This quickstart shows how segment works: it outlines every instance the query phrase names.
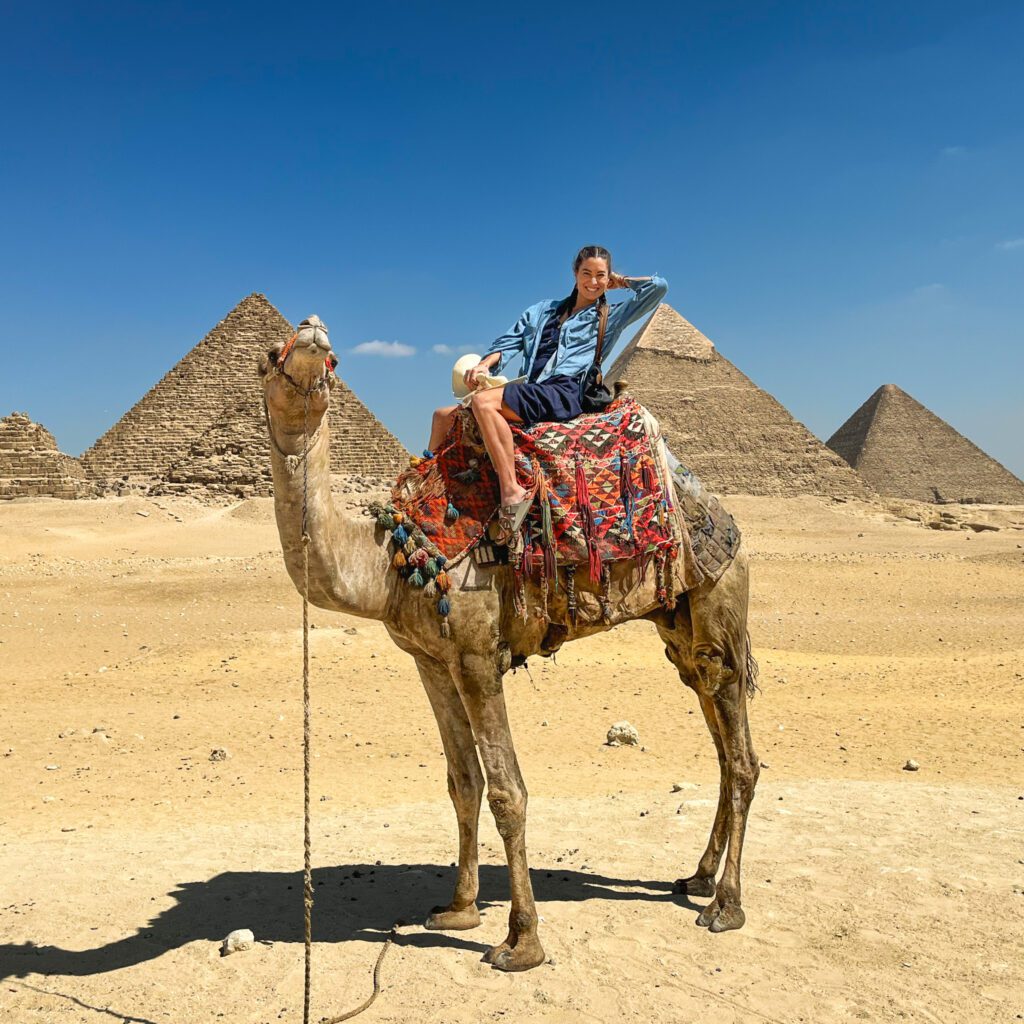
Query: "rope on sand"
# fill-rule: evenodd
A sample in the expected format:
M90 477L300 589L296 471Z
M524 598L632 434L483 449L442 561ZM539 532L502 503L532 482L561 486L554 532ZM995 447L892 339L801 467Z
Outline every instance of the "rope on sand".
M310 538L307 529L308 503L308 465L309 443L308 419L309 399L315 387L303 392L304 401L303 424L303 491L301 529L303 560L302 622L303 627L303 751L304 773L304 866L303 889L304 923L304 987L303 1024L309 1024L310 1016L312 968L312 911L314 900L311 861L311 813L310 809L311 771L311 710L309 668L309 564L308 549ZM373 1004L380 992L380 972L383 961L397 933L397 922L392 928L377 958L373 971L373 990L368 999L355 1009L331 1018L322 1018L321 1024L340 1024L362 1013Z

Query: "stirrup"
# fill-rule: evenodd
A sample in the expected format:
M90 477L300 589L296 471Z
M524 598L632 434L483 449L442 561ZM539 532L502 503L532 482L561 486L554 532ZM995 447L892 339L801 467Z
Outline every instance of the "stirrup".
M495 544L508 545L522 525L533 502L534 496L531 492L526 498L515 504L499 506L499 512L497 523L498 536L494 540Z

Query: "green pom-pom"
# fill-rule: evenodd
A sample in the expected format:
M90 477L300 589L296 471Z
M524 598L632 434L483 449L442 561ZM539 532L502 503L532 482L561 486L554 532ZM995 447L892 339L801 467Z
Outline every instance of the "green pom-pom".
M396 525L393 518L390 513L382 512L378 516L378 522L381 527L390 532L394 530Z
M431 580L438 574L439 568L437 562L434 558L429 558L424 567L424 572Z
M425 582L421 573L420 570L417 569L412 572L408 578L408 582L411 586L418 587L423 587Z

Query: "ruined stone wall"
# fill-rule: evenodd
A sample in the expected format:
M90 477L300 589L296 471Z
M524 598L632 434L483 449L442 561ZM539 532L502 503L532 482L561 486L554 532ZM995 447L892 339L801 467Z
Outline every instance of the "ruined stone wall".
M0 420L0 499L28 496L48 496L71 499L85 496L93 491L78 460L60 452L53 436L44 426L33 422L25 413L15 412Z
M830 450L773 397L759 387L717 352L706 348L699 359L631 346L608 372L609 380L626 380L630 392L658 418L671 450L714 492L771 495L814 494L833 496L867 496L869 488L844 460Z

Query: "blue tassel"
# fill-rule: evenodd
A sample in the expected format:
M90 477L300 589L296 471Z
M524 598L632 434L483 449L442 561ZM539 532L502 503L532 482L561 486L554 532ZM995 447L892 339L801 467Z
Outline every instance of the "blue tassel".
M447 557L440 553L435 556L436 563L439 570L443 568L447 563Z
M419 587L423 587L425 582L419 569L416 569L408 578L408 583L412 586Z
M405 544L408 539L408 534L403 525L399 524L395 529L393 533L393 538L400 546Z
M449 501L445 515L446 521L453 522L458 519L460 514L457 508Z
M442 616L447 616L450 612L450 608L451 608L449 599L445 596L444 596L439 599L437 606L438 613Z
M428 449L424 449L422 452L422 457L428 460L434 458L434 453Z

